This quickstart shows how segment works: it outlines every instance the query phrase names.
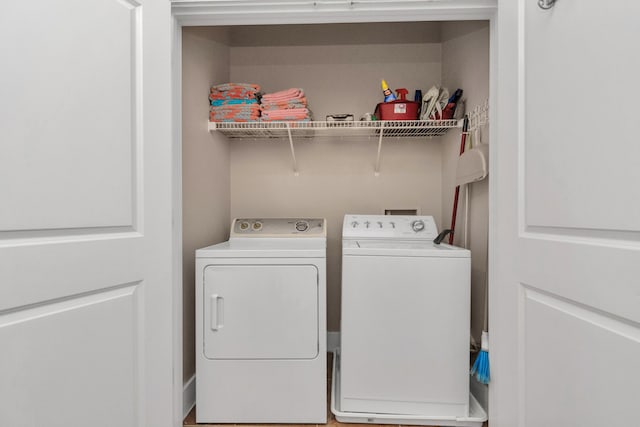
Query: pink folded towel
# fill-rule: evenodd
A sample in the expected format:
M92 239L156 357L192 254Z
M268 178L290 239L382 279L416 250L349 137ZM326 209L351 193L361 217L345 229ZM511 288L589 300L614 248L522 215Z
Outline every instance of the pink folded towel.
M262 102L260 106L261 110L271 110L286 109L305 108L307 105L307 101L305 97L302 98L291 100L275 102Z
M303 120L309 118L309 110L306 108L300 108L296 109L272 110L262 111L262 120Z
M293 88L269 94L263 94L261 103L278 102L284 102L290 100L303 98L304 94L303 90L299 88Z

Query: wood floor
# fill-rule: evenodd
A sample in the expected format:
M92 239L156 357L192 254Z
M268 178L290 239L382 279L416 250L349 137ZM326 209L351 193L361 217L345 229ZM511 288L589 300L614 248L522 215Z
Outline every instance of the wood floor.
M303 426L307 427L314 426L318 427L320 425L308 424L299 425L293 424L197 424L195 416L195 406L185 419L184 422L184 427L227 427L235 425L241 426L252 427L264 426L265 427L288 427ZM376 425L369 424L342 423L336 420L330 409L330 391L327 395L327 423L323 425L334 427L342 426L347 427L373 427ZM332 372L332 353L328 353L327 358L328 367L327 371L328 379L328 390L331 390ZM398 427L398 425L377 425L383 427ZM486 422L483 427L489 427ZM405 426L408 427L416 427L414 426Z

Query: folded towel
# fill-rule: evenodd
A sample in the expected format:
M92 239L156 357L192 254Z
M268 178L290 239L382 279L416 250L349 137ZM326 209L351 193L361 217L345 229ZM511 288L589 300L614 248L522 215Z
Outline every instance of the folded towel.
M298 88L293 88L273 93L267 94L262 95L261 103L278 102L284 102L289 100L300 99L304 97L304 93L302 89Z
M216 99L211 101L211 105L214 106L235 105L250 104L257 104L257 99L253 98L255 99Z
M225 121L225 122L240 121L258 121L260 117L259 114L246 114L232 113L214 112L210 112L209 120L212 122Z
M250 112L259 113L260 109L257 106L253 107L248 106L230 105L224 105L222 106L214 106L210 107L210 111L215 112L221 112L225 111L236 112Z
M258 118L252 118L248 119L242 118L236 118L236 117L229 119L221 119L211 118L210 116L210 121L213 122L235 123L238 122L258 122L261 120Z
M270 102L264 103L264 102L259 106L263 110L269 110L288 109L307 108L307 100L303 97L304 98L278 102Z
M252 100L256 100L257 101L256 96L260 90L260 86L248 83L227 83L223 84L217 85L211 87L209 97L210 101Z
M251 100L256 99L256 93L243 90L236 90L238 91L210 92L209 98L211 101L218 100L235 100L239 99L246 100Z
M302 120L310 118L310 111L306 108L300 108L296 109L272 110L262 111L262 120L267 121L292 120Z
M234 116L243 117L258 117L261 115L257 112L247 111L237 111L225 110L222 110L218 111L211 111L210 114L211 115L218 117L230 117Z
M269 118L261 117L260 116L259 121L264 123L273 122L309 122L312 120L309 118L287 117L283 117L275 119Z
M257 103L252 103L248 104L226 104L219 106L210 106L210 121L231 121L235 120L240 121L257 120L260 116L260 110Z
M246 83L226 83L222 84L211 86L211 92L222 92L236 90L243 90L255 93L261 90L260 86L256 84Z

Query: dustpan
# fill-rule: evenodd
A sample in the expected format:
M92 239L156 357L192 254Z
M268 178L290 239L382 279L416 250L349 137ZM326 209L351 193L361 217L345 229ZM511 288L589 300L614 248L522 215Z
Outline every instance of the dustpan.
M470 183L480 181L486 178L488 174L488 166L489 144L478 144L478 145L464 152L458 159L456 178L456 185L459 186Z
M488 173L489 144L483 144L479 137L480 133L478 127L476 126L470 145L470 149L463 152L458 159L456 177L456 186L460 186L482 180L486 178Z

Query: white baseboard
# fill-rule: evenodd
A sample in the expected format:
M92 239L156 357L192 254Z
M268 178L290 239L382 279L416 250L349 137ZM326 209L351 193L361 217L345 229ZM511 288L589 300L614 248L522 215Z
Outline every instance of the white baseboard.
M340 332L334 332L330 331L328 332L327 333L327 352L333 352L340 348Z
M183 395L183 419L186 417L195 405L196 401L196 378L195 374L184 384Z

